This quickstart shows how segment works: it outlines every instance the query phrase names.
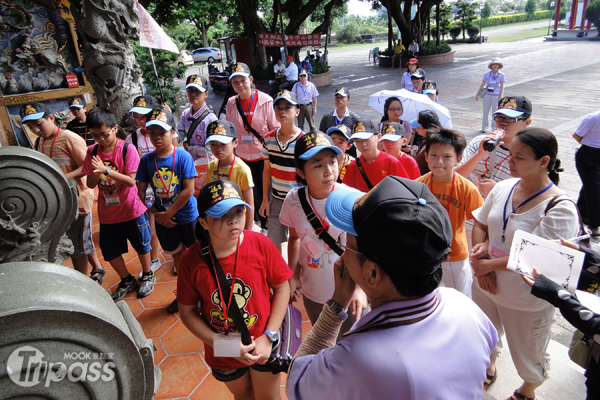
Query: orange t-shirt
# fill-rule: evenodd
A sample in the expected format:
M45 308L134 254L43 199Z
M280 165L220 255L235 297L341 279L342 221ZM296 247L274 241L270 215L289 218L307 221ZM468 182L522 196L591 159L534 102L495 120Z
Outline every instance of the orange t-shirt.
M68 130L61 129L52 147L53 138L45 140L40 138L36 150L48 156L57 163L65 175L77 169L82 166L86 157L86 152L88 148L84 139L79 135ZM87 188L86 175L75 179L79 192L78 201L79 215L85 215L92 211L94 200L94 190Z
M449 262L462 261L468 258L469 252L464 224L466 219L473 219L472 211L476 210L483 205L483 200L476 186L467 179L456 173L454 175L455 182L452 196L449 200L450 193L452 190L452 181L441 183L432 178L432 173L430 172L416 180L426 184L443 207L444 206L448 211L449 217L453 233L453 237Z

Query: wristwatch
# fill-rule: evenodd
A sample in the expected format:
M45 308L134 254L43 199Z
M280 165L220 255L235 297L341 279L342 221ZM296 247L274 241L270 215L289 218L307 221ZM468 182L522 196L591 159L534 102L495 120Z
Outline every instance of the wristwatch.
M273 331L265 330L264 334L268 337L270 341L274 343L278 341L279 339L279 332L277 331Z
M109 167L107 167L105 174L105 175L109 175L112 171L113 170Z
M326 302L326 303L329 308L343 321L345 321L348 317L348 315L341 305L332 299L331 299Z

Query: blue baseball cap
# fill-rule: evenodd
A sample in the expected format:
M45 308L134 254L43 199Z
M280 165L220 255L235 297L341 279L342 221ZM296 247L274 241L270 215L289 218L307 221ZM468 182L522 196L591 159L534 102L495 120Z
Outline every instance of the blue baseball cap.
M379 126L372 121L368 119L358 119L353 125L351 130L352 134L350 140L360 139L364 140L368 139L374 135L379 133L378 127Z
M300 137L295 144L294 155L296 159L309 160L319 152L326 149L332 149L338 156L343 154L339 148L334 145L332 139L324 133L319 131L312 131Z
M129 111L129 113L137 113L142 115L146 115L154 109L160 108L160 105L155 97L150 95L142 95L144 96L139 96L135 98L133 102L133 107Z
M171 113L165 110L161 109L153 109L147 117L146 128L153 125L157 125L164 129L168 131L175 129L174 125L174 121Z
M326 132L327 135L330 135L334 133L339 133L346 137L349 140L351 136L350 131L350 129L345 125L341 124L329 128Z
M387 122L382 128L382 133L383 135L380 140L387 140L395 142L399 140L405 136L406 131L403 125L396 122Z
M501 99L498 104L498 109L492 115L503 114L510 118L517 118L523 116L529 118L532 113L532 104L526 97L522 96L508 96Z
M45 113L51 114L50 113L47 107L43 104L39 102L35 102L28 104L24 105L20 110L21 121L22 123L28 121L37 120L43 117Z
M206 135L205 145L212 141L216 141L225 144L231 143L235 139L237 139L237 130L235 126L230 122L226 120L219 120L211 122L207 127L206 130Z
M248 210L252 211L252 208L242 200L241 191L236 183L225 180L218 180L205 184L202 188L197 198L198 210L201 215L205 214L215 218L219 218L226 214L230 209L236 206L241 205L245 206Z

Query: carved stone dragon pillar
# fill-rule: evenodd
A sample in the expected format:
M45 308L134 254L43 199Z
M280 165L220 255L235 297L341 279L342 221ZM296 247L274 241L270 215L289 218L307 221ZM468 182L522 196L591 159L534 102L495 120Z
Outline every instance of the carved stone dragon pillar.
M134 46L130 41L139 39L139 26L137 9L135 0L71 0L71 11L76 22L76 30L83 57L86 77L91 84L97 96L98 106L109 109L117 117L117 121L124 121L135 97L141 94L140 78L142 70L136 62L134 55Z

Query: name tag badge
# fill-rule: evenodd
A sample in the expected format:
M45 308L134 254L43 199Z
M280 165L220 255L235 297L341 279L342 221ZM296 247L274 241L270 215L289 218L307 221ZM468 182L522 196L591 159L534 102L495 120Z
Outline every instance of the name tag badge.
M215 357L240 357L241 355L240 344L241 346L241 334L237 333L231 333L226 335L219 333L215 333L213 336L213 351Z
M242 143L252 143L253 134L251 133L249 133L245 132L247 133L242 133L242 140L241 138Z
M316 258L320 257L322 253L326 252L326 250L322 244L321 240L318 237L311 229L301 242L301 245L305 247L312 258Z
M109 196L105 196L105 202L107 207L115 206L119 206L120 204L120 200L118 195L107 195Z
M509 256L509 252L508 251L503 249L501 245L495 241L492 241L489 246L488 252L491 257L498 258Z
M493 91L495 90L496 82L495 80L491 81L490 81L487 87L488 92L489 91Z

